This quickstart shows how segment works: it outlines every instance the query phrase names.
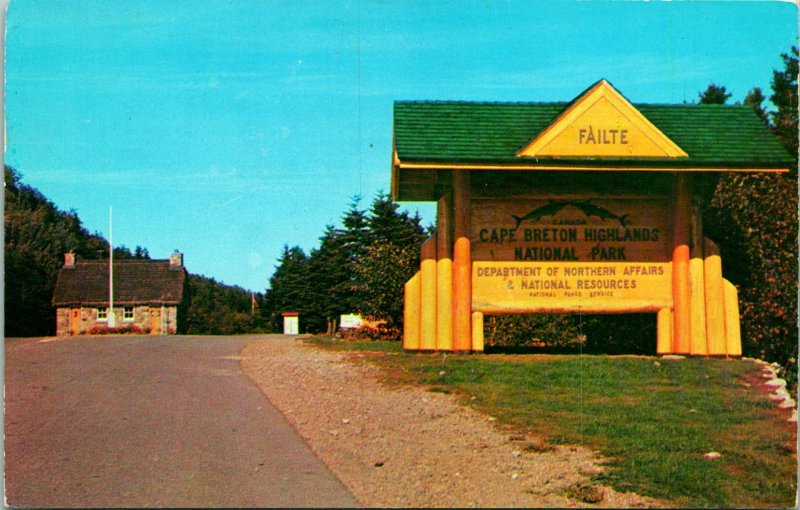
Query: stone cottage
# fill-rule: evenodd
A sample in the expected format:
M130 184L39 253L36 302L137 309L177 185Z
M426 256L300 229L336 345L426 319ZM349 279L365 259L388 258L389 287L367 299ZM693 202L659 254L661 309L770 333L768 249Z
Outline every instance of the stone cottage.
M115 328L138 329L142 332L156 335L177 334L185 309L185 288L187 277L182 254L176 251L167 260L121 260L113 262L113 304ZM65 263L59 272L52 301L56 311L56 334L60 336L85 334L109 328L109 260L77 260L76 254L68 253L65 257Z

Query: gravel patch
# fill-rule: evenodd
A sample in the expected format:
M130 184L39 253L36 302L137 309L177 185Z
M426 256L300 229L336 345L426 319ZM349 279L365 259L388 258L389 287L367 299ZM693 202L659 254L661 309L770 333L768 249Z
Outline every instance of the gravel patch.
M453 396L408 386L392 388L380 383L381 372L362 355L324 351L294 339L279 338L249 343L242 352L242 366L270 401L281 411L318 456L365 507L666 507L667 503L629 493L618 493L611 488L589 483L590 475L602 472L602 457L582 446L557 446L536 451L523 435L502 430L492 418L459 404ZM574 489L588 484L592 485L591 491Z

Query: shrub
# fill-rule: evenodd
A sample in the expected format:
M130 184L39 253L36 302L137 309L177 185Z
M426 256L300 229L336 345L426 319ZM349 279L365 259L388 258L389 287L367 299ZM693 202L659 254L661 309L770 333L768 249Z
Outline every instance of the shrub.
M623 353L648 355L655 354L656 345L656 324L654 314L568 315L533 314L528 315L488 316L485 320L485 339L487 346L513 350L526 350L535 349L550 352L581 352L619 354Z
M495 347L514 350L538 348L547 350L568 351L577 351L584 339L580 327L580 321L578 316L568 315L554 315L537 314L533 315L510 315L486 316L484 327L485 343L490 348Z
M149 328L142 328L140 325L131 324L115 327L110 327L102 325L93 325L85 334L92 335L128 334L138 335L145 334L149 334Z
M419 269L419 246L414 245L398 246L391 244L375 244L368 247L363 255L355 264L354 271L361 300L357 307L357 312L366 317L386 321L384 328L387 333L393 330L401 330L403 321L404 291L405 284Z
M585 317L582 326L582 330L586 335L586 343L582 351L590 353L656 355L657 324L655 314L639 314L620 314L598 315Z
M721 177L713 199L706 211L707 235L719 243L722 251L723 273L739 290L739 297L744 355L780 363L783 368L782 375L796 390L798 337L797 317L798 263L797 213L798 203L797 178L796 173L779 175L767 174L727 174Z
M345 340L359 340L382 341L398 341L402 339L402 329L395 327L388 327L383 320L378 322L366 323L358 328L344 330L339 333L340 337Z

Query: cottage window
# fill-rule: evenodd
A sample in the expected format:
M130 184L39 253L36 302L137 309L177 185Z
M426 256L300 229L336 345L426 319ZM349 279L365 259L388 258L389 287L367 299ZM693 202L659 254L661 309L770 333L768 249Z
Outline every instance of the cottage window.
M133 307L124 307L123 312L123 320L128 320L130 321L134 320L134 311Z
M97 321L107 321L108 317L107 316L108 312L108 308L101 308L97 309Z

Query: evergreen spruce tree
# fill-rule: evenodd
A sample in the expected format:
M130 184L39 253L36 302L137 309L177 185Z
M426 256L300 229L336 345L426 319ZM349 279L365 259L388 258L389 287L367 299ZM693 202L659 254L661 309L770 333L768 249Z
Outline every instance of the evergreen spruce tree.
M400 212L398 205L389 194L378 193L373 202L368 215L369 235L369 243L362 256L355 265L355 280L360 299L357 309L361 314L374 320L384 320L391 335L398 339L402 330L404 284L418 271L420 259L419 250L426 237L419 215L409 216L407 212Z
M798 72L798 47L792 47L790 52L781 55L784 66L783 70L773 70L773 77L771 82L772 94L769 99L777 109L769 114L772 124L774 134L797 160L798 152L798 86L797 82Z
M275 270L269 281L269 287L265 299L265 308L270 321L275 330L282 331L282 313L292 311L300 312L301 317L309 312L307 297L308 293L308 279L309 259L301 248L297 246L290 248L284 244L284 248Z
M350 264L344 246L344 239L343 232L329 224L320 240L320 247L311 252L308 266L309 294L308 315L305 322L310 331L333 333L334 325L338 320L341 314L350 312L349 304L352 299L351 278Z
M699 100L700 104L725 104L732 94L726 91L726 87L717 85L713 83L711 83L704 92L699 94Z
M743 103L744 104L752 107L759 117L768 125L768 114L763 105L765 98L762 91L759 87L755 87L749 91Z
M425 231L421 225L419 214L409 218L408 212L398 212L399 206L390 195L379 192L373 201L370 211L368 221L370 232L370 246L379 243L387 243L399 246L421 245L425 238Z

